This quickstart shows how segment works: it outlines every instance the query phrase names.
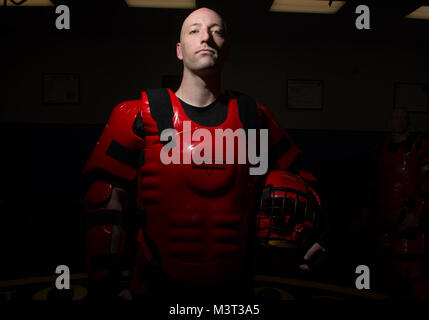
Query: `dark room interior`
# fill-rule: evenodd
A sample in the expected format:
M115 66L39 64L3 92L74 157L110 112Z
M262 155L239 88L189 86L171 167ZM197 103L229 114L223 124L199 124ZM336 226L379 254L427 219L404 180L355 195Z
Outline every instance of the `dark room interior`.
M232 48L222 72L222 88L246 93L259 103L269 109L302 153L301 166L317 178L315 186L320 196L324 223L330 228L325 258L311 273L299 270L293 253L271 248L256 266L256 293L264 300L381 300L401 296L376 276L384 272L374 264L368 233L371 228L362 223L362 212L373 192L370 185L373 152L391 133L390 120L392 109L402 107L408 110L411 135L429 134L429 20L406 17L422 6L429 8L428 0L378 1L345 0L334 14L271 11L274 0L246 1L195 0L193 8L137 7L129 5L125 0L91 1L52 0L45 6L16 5L21 1L1 0L0 13L0 98L1 183L0 202L1 226L0 301L23 299L86 299L85 225L84 200L86 188L82 172L114 108L123 101L141 99L141 92L148 89L166 87L177 91L183 67L175 55L181 23L194 9L205 7L217 11L226 22ZM58 265L69 266L74 291L55 290L55 270ZM355 285L358 265L367 265L371 270L371 290L358 290ZM55 22L58 16L54 8L65 4L70 10L70 29L57 29ZM355 25L359 15L354 11L359 4L370 8L370 29L359 30ZM314 95L308 100L295 96L295 92L307 88ZM424 274L422 279L428 279L428 253L423 256ZM406 97L416 90L423 90L422 98ZM68 93L63 95L55 84L67 86ZM429 288L422 297L429 299ZM330 1L322 1L327 8Z

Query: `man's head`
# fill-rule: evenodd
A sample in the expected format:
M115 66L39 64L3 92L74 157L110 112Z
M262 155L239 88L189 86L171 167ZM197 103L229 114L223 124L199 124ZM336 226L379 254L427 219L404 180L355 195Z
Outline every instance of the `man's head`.
M205 74L214 72L220 72L223 63L227 57L228 47L226 39L226 35L225 24L221 16L216 12L207 8L201 8L192 12L184 21L181 30L180 37L180 41L176 46L176 51L178 59L182 60L185 68L196 74Z
M409 127L409 117L408 112L405 108L401 107L398 107L392 110L391 119L391 128L393 133L397 133L399 134L407 132Z

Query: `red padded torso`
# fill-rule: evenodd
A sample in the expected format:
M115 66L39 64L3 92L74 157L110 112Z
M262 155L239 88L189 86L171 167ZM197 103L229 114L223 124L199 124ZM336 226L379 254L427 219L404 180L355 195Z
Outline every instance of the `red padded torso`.
M138 170L138 196L139 206L145 213L145 226L143 231L154 243L160 255L161 263L165 272L176 279L199 283L226 281L238 277L241 271L248 233L249 215L253 197L249 179L249 168L247 164L210 164L162 164L160 160L161 144L156 123L150 115L150 111L146 95L143 92L142 117L145 129L144 165ZM189 145L185 144L183 137L199 128L207 129L211 134L214 146L215 129L237 129L242 127L239 117L237 103L231 96L228 106L228 115L226 121L218 127L203 127L190 120L183 110L177 97L169 90L174 112L173 122L176 133L176 141L180 140L182 161L200 142L193 142ZM190 133L187 128L183 121L190 121ZM237 144L235 144L235 160L237 160ZM213 147L213 160L215 155Z

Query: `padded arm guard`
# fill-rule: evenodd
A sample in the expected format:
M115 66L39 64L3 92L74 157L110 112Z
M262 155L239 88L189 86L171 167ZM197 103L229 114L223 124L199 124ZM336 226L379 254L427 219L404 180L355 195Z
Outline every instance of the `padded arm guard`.
M90 290L98 296L102 295L107 297L111 297L118 293L123 286L121 282L122 262L121 257L124 246L124 232L121 232L120 239L114 239L119 242L119 252L113 253L112 246L114 232L114 227L118 226L122 227L122 212L117 210L110 210L105 207L112 195L112 185L100 181L96 181L91 185L85 198L85 210L87 215L86 248L86 253Z
M122 267L121 258L124 247L125 234L122 230L121 239L112 239L115 233L115 226L122 227L123 223L123 215L126 211L127 199L122 200L122 211L106 209L112 195L113 187L120 187L127 190L133 185L139 164L141 151L145 141L135 133L135 124L140 114L141 101L128 101L117 106L112 113L83 171L84 176L88 178L90 185L84 201L84 206L87 220L86 243L88 273L90 282L98 282L99 290L112 291L119 291ZM120 241L119 253L112 253L112 241Z
M83 175L89 175L95 172L99 175L101 173L103 180L109 179L113 180L113 185L117 185L126 189L135 178L141 159L141 151L144 146L144 141L141 133L137 132L138 128L136 124L141 120L141 100L129 101L122 103L115 107L83 171Z
M428 135L423 135L422 138L421 146L419 149L418 159L419 173L419 178L420 190L422 195L427 198L429 197L429 139Z

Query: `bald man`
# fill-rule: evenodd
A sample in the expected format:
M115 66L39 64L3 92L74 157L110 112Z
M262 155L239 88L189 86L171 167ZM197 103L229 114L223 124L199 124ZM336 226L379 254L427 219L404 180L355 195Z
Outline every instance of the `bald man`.
M409 132L410 121L408 111L404 108L397 108L392 110L390 124L392 131L391 136L375 149L374 164L375 205L376 239L380 260L383 260L384 269L380 272L389 277L385 282L399 285L391 290L400 289L404 294L404 289L409 289L412 295L419 297L423 294L429 297L429 286L422 291L421 280L424 274L423 259L425 252L425 236L427 224L426 220L429 212L428 176L429 172L429 142L427 136L420 134L414 134Z
M203 7L192 12L184 21L176 48L177 58L183 62L183 76L179 89L174 93L169 89L153 89L144 91L140 100L123 102L114 109L104 130L84 169L84 174L91 179L85 200L88 222L86 237L90 284L92 288L102 288L101 292L117 294L124 299L130 299L134 296L211 298L252 296L252 229L255 211L257 177L249 175L249 163L227 162L223 159L214 161L204 151L205 161L201 163L187 163L182 159L194 157L201 141L186 141L186 137L204 133L204 139L216 136L216 130L251 130L268 129L269 159L270 169L293 169L300 151L267 109L241 93L221 90L221 70L228 55L229 45L224 20L214 11ZM125 248L123 221L131 201L136 202L140 224L137 233L129 284L120 284L121 255ZM165 160L177 151L182 162L165 164ZM238 150L236 145L224 147L227 154L233 148L236 156ZM316 244L306 258L323 248Z

